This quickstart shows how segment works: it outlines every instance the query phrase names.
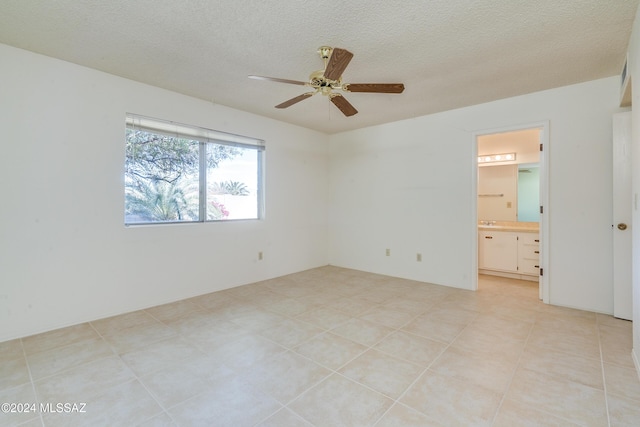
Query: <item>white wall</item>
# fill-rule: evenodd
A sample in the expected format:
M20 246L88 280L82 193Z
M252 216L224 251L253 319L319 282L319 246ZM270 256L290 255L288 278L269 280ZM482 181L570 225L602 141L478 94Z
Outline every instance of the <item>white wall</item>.
M550 121L550 205L548 211L550 265L544 267L550 278L550 303L612 314L611 209L611 116L618 106L617 77L608 78L360 130L333 135L330 139L329 250L331 264L462 288L471 289L473 281L472 260L475 233L472 188L474 133ZM416 262L416 252L422 252L423 262ZM391 248L391 257L385 257L385 248Z
M640 7L637 12L629 45L629 73L636 86L636 90L632 94L632 104L636 106L632 110L632 192L636 201L640 194L640 93L638 89L640 81ZM636 205L632 212L632 270L633 292L633 355L637 370L640 377L640 211Z
M2 132L0 159L0 177L3 187L0 208L0 341L163 303L327 264L327 135L205 102L0 44L0 128ZM124 228L123 219L124 120L126 111L258 138L266 140L266 220L256 221ZM257 261L257 251L264 251L264 261Z

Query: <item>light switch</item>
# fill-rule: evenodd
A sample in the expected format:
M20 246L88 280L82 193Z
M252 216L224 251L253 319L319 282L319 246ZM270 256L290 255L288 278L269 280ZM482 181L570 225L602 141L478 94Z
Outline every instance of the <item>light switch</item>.
M512 206L512 202L508 201L507 204L507 208L511 208Z

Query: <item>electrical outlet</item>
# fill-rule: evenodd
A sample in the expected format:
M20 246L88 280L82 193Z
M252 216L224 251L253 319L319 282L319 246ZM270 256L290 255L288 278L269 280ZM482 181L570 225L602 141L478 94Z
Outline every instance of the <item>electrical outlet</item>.
M258 259L259 261L263 260L263 252L261 251L259 252L258 253Z
M422 261L422 257L421 253L417 253L417 254L416 258L417 262L421 262Z
M386 256L390 256L390 249L387 248L385 254L386 252Z

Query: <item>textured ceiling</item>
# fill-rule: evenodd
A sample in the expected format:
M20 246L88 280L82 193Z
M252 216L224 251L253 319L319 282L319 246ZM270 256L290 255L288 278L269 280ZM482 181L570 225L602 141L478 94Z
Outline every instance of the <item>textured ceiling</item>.
M179 0L1 0L0 5L0 42L260 115L329 133L393 121L620 74L634 17L639 0L422 0L403 1L383 0L326 0L321 2L301 0L235 0L231 1ZM355 54L343 77L344 82L404 82L406 89L401 95L349 93L345 96L360 112L348 119L324 97L318 94L283 111L272 107L309 89L305 87L247 79L250 74L306 81L310 73L324 66L316 51L320 45L338 46Z

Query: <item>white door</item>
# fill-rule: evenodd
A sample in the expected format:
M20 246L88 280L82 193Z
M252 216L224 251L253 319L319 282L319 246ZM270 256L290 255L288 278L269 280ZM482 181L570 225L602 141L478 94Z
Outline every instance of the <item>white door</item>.
M630 228L631 224L632 202L631 177L631 112L614 114L613 119L613 227L613 276L614 298L614 316L623 319L632 320L632 236Z

